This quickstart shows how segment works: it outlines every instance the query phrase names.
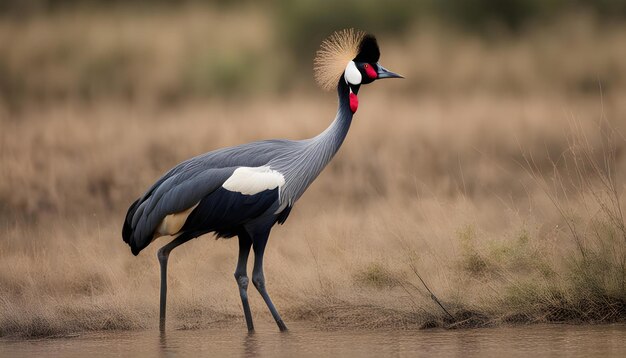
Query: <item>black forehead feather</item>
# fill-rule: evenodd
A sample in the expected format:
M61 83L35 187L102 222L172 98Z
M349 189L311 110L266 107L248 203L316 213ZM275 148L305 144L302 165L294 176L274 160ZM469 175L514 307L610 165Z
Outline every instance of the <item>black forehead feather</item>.
M370 34L366 34L362 40L359 45L359 50L358 54L354 59L355 62L360 62L375 63L379 61L380 55L380 51L375 36Z

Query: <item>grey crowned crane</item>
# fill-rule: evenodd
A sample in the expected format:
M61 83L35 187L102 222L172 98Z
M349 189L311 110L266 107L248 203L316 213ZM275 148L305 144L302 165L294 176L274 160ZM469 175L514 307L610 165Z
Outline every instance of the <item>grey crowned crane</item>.
M214 233L218 239L237 236L239 240L239 255L234 275L238 285L248 331L254 329L247 293L248 284L247 265L250 248L254 251L254 264L252 272L252 282L264 300L281 331L287 328L266 291L263 269L263 256L272 227L277 223L283 224L295 203L333 157L343 142L358 106L358 93L361 86L385 78L403 78L378 64L380 53L375 36L351 29L336 32L323 42L316 56L314 69L317 82L324 89L336 88L339 100L338 111L334 120L327 129L313 138L302 140L267 140L215 150L180 163L164 175L129 207L123 226L122 238L130 247L135 256L158 237L170 235L175 238L157 252L161 273L160 312L160 329L164 331L165 325L168 256L173 249L190 240L208 233Z

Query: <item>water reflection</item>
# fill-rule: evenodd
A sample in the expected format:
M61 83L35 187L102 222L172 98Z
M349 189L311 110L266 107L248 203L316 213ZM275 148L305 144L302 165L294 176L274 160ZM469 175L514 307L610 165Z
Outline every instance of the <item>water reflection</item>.
M244 337L243 352L243 357L259 357L259 344L255 332L247 332Z
M159 356L163 358L169 357L173 355L173 354L168 355L167 333L167 331L160 331L159 334L159 352L160 352Z
M598 356L626 357L626 325L586 326L533 326L462 330L399 331L389 330L362 331L342 330L330 331L313 329L306 323L292 324L291 331L279 332L274 326L258 327L256 332L248 334L243 326L238 325L201 330L179 330L171 329L165 332L154 330L139 331L86 333L72 339L48 339L25 341L0 339L0 357L33 356L60 357L111 356L158 357L201 356L248 357L280 357L359 356L364 357L425 355L430 356L476 356L487 357L545 355L577 357Z

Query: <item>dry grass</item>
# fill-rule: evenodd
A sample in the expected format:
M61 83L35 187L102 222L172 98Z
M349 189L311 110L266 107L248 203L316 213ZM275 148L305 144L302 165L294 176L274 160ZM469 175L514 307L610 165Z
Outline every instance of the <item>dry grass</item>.
M598 30L590 24L573 43L578 57L562 67L552 61L567 51L558 31L547 31L548 36L530 33L510 43L488 44L461 36L423 31L408 44L382 43L384 64L410 77L405 83L388 81L364 88L360 95L361 107L343 149L294 209L287 225L275 228L266 257L268 288L288 320L303 319L328 327L461 327L514 322L579 321L590 322L624 320L626 308L623 176L626 166L624 131L626 66L613 60L621 55L626 28ZM165 242L162 238L135 258L121 240L121 226L127 205L169 167L193 155L222 146L275 137L302 138L314 135L331 122L335 109L335 95L318 95L300 86L291 94L185 100L174 106L161 107L136 98L130 101L104 96L88 103L72 95L51 101L25 95L26 106L17 111L3 106L0 127L0 335L41 336L88 330L156 328L158 312L158 267L155 252ZM170 326L195 329L226 320L242 320L234 278L237 242L203 237L176 250L170 261ZM161 23L149 17L139 20L143 32L182 37L193 30L193 11L176 14L168 20L187 24L160 29ZM48 44L67 37L72 25L60 20L38 19L28 28L35 40L50 28ZM177 74L179 50L163 50L171 41L134 33L153 53L170 53L163 72ZM577 87L576 82L610 67L614 73L600 100L600 90ZM14 49L12 67L31 57L37 42L26 35L21 43L2 42L2 48ZM125 32L124 20L112 32L106 17L81 36L115 37ZM455 318L451 321L430 298L413 270L420 274ZM271 320L261 299L252 293L252 307L257 319ZM138 70L153 90L153 70L150 66ZM20 24L3 24L3 37L22 28ZM271 43L262 31L253 43ZM554 69L544 76L537 72L544 67Z

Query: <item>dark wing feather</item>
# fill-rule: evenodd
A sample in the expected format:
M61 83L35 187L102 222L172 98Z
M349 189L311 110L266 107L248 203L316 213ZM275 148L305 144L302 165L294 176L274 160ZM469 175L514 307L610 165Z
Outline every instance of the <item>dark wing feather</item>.
M191 212L184 225L181 231L208 232L215 232L217 236L227 238L239 234L239 230L248 223L268 212L268 210L277 205L279 197L278 192L278 188L267 190L251 195L247 195L231 191L223 188L219 188L202 199L196 208Z
M161 182L159 186L140 199L131 206L123 231L124 239L131 247L131 251L136 255L151 242L156 228L163 219L168 215L186 210L196 204L206 196L220 187L236 168L227 168L211 169L199 171L192 176L188 175L185 181L176 180L176 175ZM133 213L133 206L136 207Z
M256 167L264 165L277 156L286 152L295 142L287 140L268 140L220 149L206 153L183 162L174 167L149 188L146 193L131 205L128 211L122 232L124 240L130 245L132 253L136 254L150 243L154 230L165 216L185 210L194 205L207 195L221 186L237 167L242 166Z

